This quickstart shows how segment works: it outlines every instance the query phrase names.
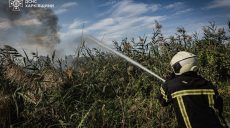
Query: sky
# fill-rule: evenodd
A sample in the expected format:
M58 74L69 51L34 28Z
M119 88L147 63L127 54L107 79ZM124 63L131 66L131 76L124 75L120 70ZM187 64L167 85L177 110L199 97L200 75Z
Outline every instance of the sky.
M184 27L190 35L195 32L202 33L202 27L207 25L211 22L215 22L218 26L227 28L227 21L230 20L230 0L64 0L36 0L40 3L45 3L54 4L54 8L50 9L54 12L49 12L40 10L36 12L42 12L40 16L30 11L22 13L24 16L13 20L0 12L0 45L8 44L20 49L18 50L25 49L28 51L36 50L42 54L46 54L55 49L64 55L73 54L79 44L81 34L89 34L94 36L108 45L112 48L112 41L115 40L119 41L126 37L129 39L133 38L137 38L140 36L146 36L151 37L152 31L155 21L157 21L163 26L162 31L165 36L175 35L176 29L178 27ZM55 39L49 38L49 35L55 35ZM3 4L3 1L1 8L4 8L7 4ZM30 37L27 35L36 36L36 39ZM48 25L46 21L53 21ZM41 20L40 17L42 17L46 20ZM48 15L43 16L44 12ZM47 16L53 17L51 18L46 18ZM47 28L53 30L51 31L47 30ZM19 15L15 14L16 18ZM43 40L43 43L38 42ZM50 25L53 27L46 27ZM23 11L24 8L20 9Z

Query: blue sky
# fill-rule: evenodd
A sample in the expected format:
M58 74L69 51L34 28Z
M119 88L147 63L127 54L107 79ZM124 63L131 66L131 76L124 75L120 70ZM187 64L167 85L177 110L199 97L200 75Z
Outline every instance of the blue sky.
M205 26L209 24L209 22L214 22L221 27L226 27L227 21L230 20L230 0L79 0L77 1L69 0L64 2L55 2L54 12L58 15L59 19L59 23L61 27L60 32L62 43L59 45L62 47L69 47L66 44L72 45L76 40L77 35L81 34L82 29L84 23L84 33L88 33L93 35L100 39L102 39L110 45L111 45L112 40L120 40L125 37L132 37L136 38L139 36L151 36L153 26L155 20L159 21L163 26L163 32L166 36L173 35L176 31L176 27L183 27L190 33L196 32L200 33L202 30L202 26Z
M74 54L74 52L79 43L81 34L83 28L84 34L90 34L98 38L103 40L106 44L112 46L112 40L120 40L125 37L132 38L138 38L138 36L146 36L151 37L153 27L155 20L159 21L163 26L163 33L165 36L174 35L177 27L184 27L190 35L195 32L201 33L202 27L207 25L211 22L214 22L221 27L227 27L227 21L230 20L230 0L47 0L36 0L40 3L50 3L56 5L52 9L58 18L58 24L60 28L58 32L61 42L55 45L55 48L65 54ZM29 46L31 45L21 43L14 47L20 46L20 48L25 47L28 49L36 50L43 49L37 45ZM0 17L0 29L4 29L4 31L8 31L9 26L6 21L8 21ZM32 26L41 24L36 20L30 19L29 22ZM3 32L0 32L0 36L7 38ZM20 38L20 34L16 34L14 37Z

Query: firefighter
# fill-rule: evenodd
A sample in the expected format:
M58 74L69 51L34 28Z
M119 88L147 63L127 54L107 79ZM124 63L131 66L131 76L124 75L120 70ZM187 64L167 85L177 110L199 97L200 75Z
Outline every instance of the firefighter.
M204 79L204 78L197 74L197 57L193 54L185 51L181 51L176 54L171 60L170 64L174 72L170 76L160 88L160 93L157 97L159 100L162 106L166 106L172 104L175 112L179 128L223 128L217 115L217 110L220 116L223 111L223 100L219 95L216 87L212 85L212 83Z

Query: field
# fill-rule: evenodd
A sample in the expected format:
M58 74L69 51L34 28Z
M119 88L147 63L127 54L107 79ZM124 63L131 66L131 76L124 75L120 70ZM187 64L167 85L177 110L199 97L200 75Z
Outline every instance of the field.
M165 108L161 107L155 97L159 92L159 88L162 83L154 77L145 72L119 57L103 50L93 48L89 48L84 44L79 51L79 55L75 57L73 62L69 63L67 57L64 59L57 58L54 51L52 56L41 57L35 52L30 55L28 53L20 54L17 50L10 46L6 46L0 49L0 127L64 127L123 127L164 128L169 128L176 127L176 121L172 106ZM217 26L213 23L203 28L203 35L195 34L189 36L184 28L178 28L174 36L166 37L161 32L162 26L156 21L151 38L141 37L137 40L124 38L121 42L114 41L114 47L117 51L130 57L164 78L171 72L169 64L171 57L177 52L183 50L191 52L197 55L199 59L199 74L211 81L217 86L220 94L224 99L224 115L226 119L230 120L230 86L229 82L230 78L230 38L229 34L230 26L230 21L226 26L227 30Z

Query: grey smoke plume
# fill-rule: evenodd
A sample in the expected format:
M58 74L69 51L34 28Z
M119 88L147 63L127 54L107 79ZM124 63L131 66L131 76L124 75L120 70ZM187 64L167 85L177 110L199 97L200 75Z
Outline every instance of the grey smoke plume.
M37 8L21 8L21 11L12 11L9 7L8 0L3 0L5 1L0 1L0 44L7 44L17 48L22 48L26 49L30 51L37 50L44 53L50 53L54 50L56 46L60 41L58 34L58 19L51 9Z

